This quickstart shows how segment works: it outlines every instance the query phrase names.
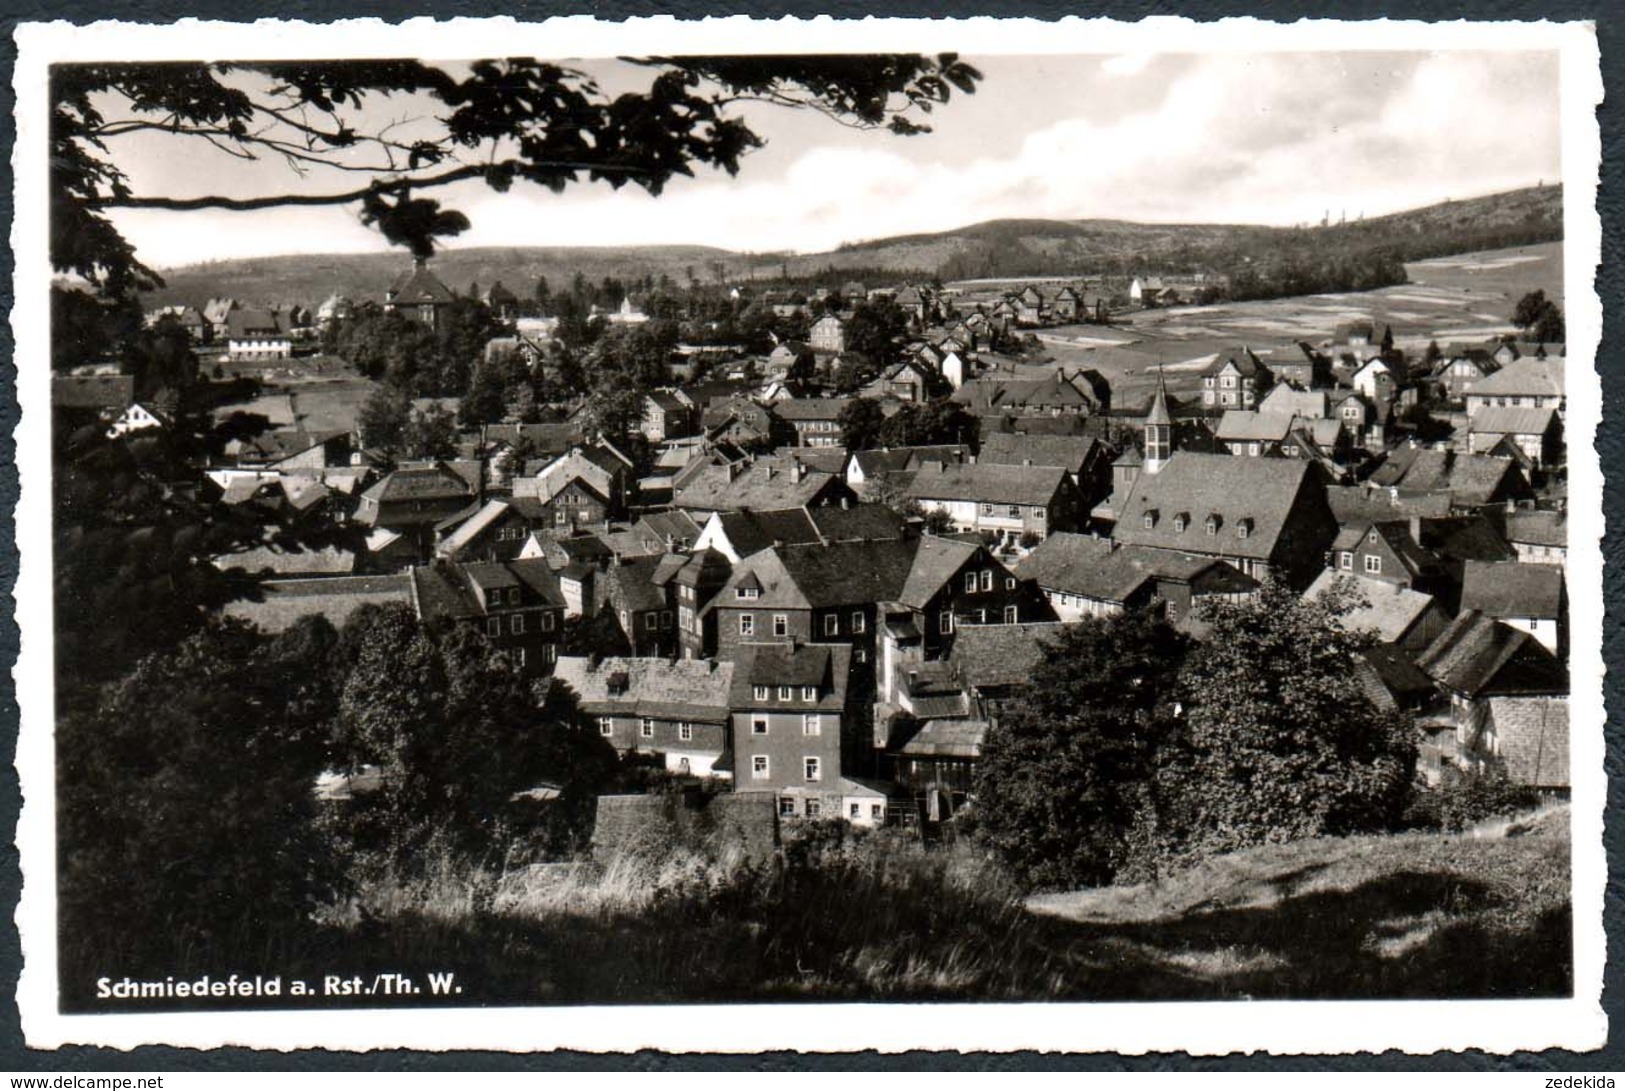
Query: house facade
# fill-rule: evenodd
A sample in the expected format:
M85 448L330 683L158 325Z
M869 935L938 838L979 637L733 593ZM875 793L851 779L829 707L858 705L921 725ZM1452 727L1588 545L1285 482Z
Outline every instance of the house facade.
M728 748L731 725L731 687L734 665L727 662L672 660L656 657L560 657L553 677L576 695L580 711L619 755L642 755L658 763L666 772L681 776L731 778L730 772L715 767Z
M731 703L734 791L773 796L781 820L841 818L859 825L877 825L885 821L888 803L886 791L845 774L847 760L863 743L850 736L848 693L851 650L843 645L811 645L786 642L748 644L737 649L731 686Z
M942 465L920 469L903 489L904 498L916 501L925 511L945 511L958 531L990 532L1009 543L1029 536L1040 540L1052 532L1079 529L1087 513L1081 495L1067 470L1059 467L978 464Z

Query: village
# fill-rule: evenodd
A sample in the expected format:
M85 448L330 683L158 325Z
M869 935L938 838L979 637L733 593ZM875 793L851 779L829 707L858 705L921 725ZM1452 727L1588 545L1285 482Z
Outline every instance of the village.
M1344 586L1358 597L1343 625L1376 634L1358 667L1371 702L1415 717L1420 779L1489 769L1549 799L1569 791L1564 347L1531 321L1521 334L1442 344L1422 332L1349 320L1311 340L1233 346L1186 367L1111 374L1053 359L1054 330L1122 329L1150 308L1199 303L1225 288L1211 277L1053 278L1025 284L727 288L727 307L771 313L768 351L727 344L669 346L663 377L644 370L619 416L594 392L551 381L565 320L500 285L456 293L420 258L371 304L333 296L314 305L227 300L150 311L149 328L183 332L198 374L158 390L109 360L53 377L57 430L137 444L203 403L217 422L247 422L205 465L207 497L264 525L262 544L216 556L216 567L256 578L259 590L219 611L275 635L314 613L340 626L359 606L400 604L426 625L470 627L507 655L513 671L568 692L622 762L696 798L749 797L786 829L813 819L931 831L972 805L983 744L1053 638L1078 620L1152 609L1200 643L1210 602L1245 602L1274 581L1311 600ZM328 347L363 310L436 331L456 306L481 308L494 331L470 372L500 365L520 378L480 421L453 397L418 396L409 413L442 429L432 451L378 443L355 367ZM598 329L634 330L656 320L632 290L583 316ZM368 769L332 769L322 791L359 791Z

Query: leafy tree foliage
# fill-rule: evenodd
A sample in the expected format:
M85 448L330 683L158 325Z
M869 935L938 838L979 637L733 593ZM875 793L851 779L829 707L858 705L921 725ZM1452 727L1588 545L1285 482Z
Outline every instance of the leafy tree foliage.
M611 96L581 71L527 58L477 61L462 76L429 64L400 60L303 62L62 65L51 69L51 239L54 265L116 295L159 281L107 219L108 209L238 209L353 205L392 242L422 255L433 251L436 240L467 229L466 217L421 194L458 182L479 179L500 193L523 181L557 191L582 180L639 186L657 196L673 176L691 174L697 164L737 173L741 158L764 141L735 111L742 102L761 102L820 111L848 124L909 134L926 128L909 118L974 89L980 73L948 53L934 58L913 55L649 58L639 62L649 73L648 87ZM134 192L116 157L122 137L167 141L176 157L213 148L239 157L280 158L309 180L292 191L244 197L220 193L185 198ZM385 97L411 102L422 112L426 135L398 139L400 110L367 111Z
M338 890L342 881L316 831L313 786L326 761L326 730L336 709L335 632L324 620L310 617L272 640L236 623L212 626L184 639L173 650L149 657L106 691L95 707L72 710L59 723L58 799L62 930L65 965L81 972L115 957L121 970L183 973L182 956L198 945L237 949L241 936L299 921Z
M404 449L411 412L411 400L405 391L390 383L384 383L374 390L360 408L357 419L357 428L362 445L391 457Z
M1566 340L1566 324L1560 306L1547 298L1543 290L1534 290L1521 297L1510 320L1521 329L1526 338L1541 344L1562 342Z
M844 327L844 338L847 351L860 354L876 367L883 369L896 361L902 342L908 331L908 314L894 302L864 302L857 304Z
M359 611L346 626L344 637L351 663L339 701L342 755L349 765L372 764L383 770L383 785L368 814L371 832L401 860L436 834L474 850L491 848L505 826L514 794L548 782L561 786L569 797L592 796L610 768L601 739L578 723L539 711L535 697L508 656L494 648L481 633L463 624L436 631L421 624L406 606Z
M56 659L64 681L87 686L122 673L144 655L173 648L214 610L249 590L252 581L217 570L211 559L260 544L270 532L253 511L215 504L213 486L195 473L210 448L186 428L152 430L109 440L98 423L76 432L57 435L52 496ZM59 691L59 701L72 696Z
M1344 630L1340 617L1354 604L1347 587L1312 599L1301 598L1283 585L1270 581L1256 598L1242 604L1222 603L1209 608L1210 635L1188 659L1180 681L1186 707L1178 742L1158 774L1159 839L1172 854L1209 854L1269 841L1393 828L1408 803L1417 750L1414 725L1408 716L1374 706L1358 678L1356 655L1371 636Z
M437 402L422 408L414 408L408 420L402 439L402 454L411 459L454 459L458 453L458 436L455 413Z
M345 358L365 376L390 382L414 396L458 396L469 388L471 375L487 344L501 329L483 302L460 297L441 309L437 327L432 328L399 311L387 312L377 305L363 305L350 317L334 323L324 335L324 349Z
M923 404L906 404L880 425L878 437L879 445L893 447L964 443L974 443L979 431L978 421L962 405L947 398L943 398Z
M978 827L992 846L1030 883L1049 886L1107 883L1123 864L1129 848L1126 835L1144 804L1142 795L1154 772L1159 749L1172 729L1174 683L1186 651L1186 639L1153 611L1135 611L1111 618L1089 619L1067 628L1045 650L1022 697L1004 711L986 739L976 776Z
M837 423L841 429L842 443L849 451L865 450L880 446L880 432L886 420L878 401L867 398L855 398L842 407L837 416Z

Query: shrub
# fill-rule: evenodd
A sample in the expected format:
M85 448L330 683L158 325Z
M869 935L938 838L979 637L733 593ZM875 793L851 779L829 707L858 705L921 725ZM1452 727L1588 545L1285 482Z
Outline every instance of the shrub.
M1535 789L1511 782L1501 768L1492 767L1482 770L1463 770L1447 764L1438 786L1418 787L1405 817L1405 824L1417 828L1459 831L1489 819L1507 817L1539 805L1541 797Z

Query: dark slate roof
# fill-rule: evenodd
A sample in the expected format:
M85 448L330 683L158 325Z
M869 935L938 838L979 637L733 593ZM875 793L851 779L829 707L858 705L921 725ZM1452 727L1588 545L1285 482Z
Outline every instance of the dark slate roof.
M1465 564L1460 606L1464 610L1477 610L1494 618L1522 618L1555 619L1560 615L1564 589L1563 570L1557 566L1511 562L1487 562L1468 560Z
M413 596L420 618L426 620L466 618L483 614L486 608L483 596L476 593L476 589L517 586L527 589L522 606L534 607L540 604L562 608L564 602L556 577L542 557L508 562L487 562L467 564L446 562L411 569Z
M226 320L226 331L228 339L256 336L275 336L285 334L286 330L281 326L277 313L265 310L236 309L229 313Z
M389 293L394 303L406 305L415 305L421 303L448 304L453 301L453 293L422 263L415 263L413 268L402 273L390 287Z
M1347 486L1328 486L1327 495L1335 519L1342 525L1362 527L1371 523L1412 515L1440 517L1449 515L1450 501L1449 495L1393 496L1385 489L1374 489L1357 485Z
M1568 676L1566 666L1530 635L1473 610L1463 610L1416 659L1417 667L1447 689L1472 697L1513 694L1567 694Z
M1015 567L1018 578L1033 580L1041 588L1111 603L1124 603L1149 581L1158 579L1188 583L1215 566L1222 568L1237 593L1257 588L1257 581L1216 558L1145 547L1120 545L1108 540L1073 534L1051 534Z
M1515 783L1547 788L1567 787L1570 783L1569 728L1569 708L1567 698L1498 696L1489 699L1489 719L1495 730L1498 752L1510 780Z
M776 545L804 544L821 541L818 532L807 510L799 507L795 508L760 511L722 511L717 515L726 538L740 557L745 557Z
M588 657L560 656L552 676L575 692L584 713L683 719L714 723L728 723L734 664L726 661L668 659L652 657L610 657L597 661Z
M686 556L684 565L672 578L680 585L694 587L707 583L714 587L725 581L731 566L726 557L716 550L708 549Z
M846 398L802 398L785 400L772 404L771 411L780 418L788 422L803 421L834 421L852 399Z
M903 490L903 496L913 499L953 500L1038 506L1050 504L1066 478L1066 471L1060 467L974 464L929 467L919 470Z
M948 580L952 579L961 568L982 550L982 545L924 534L918 541L911 566L897 601L914 609L922 609Z
M811 446L782 446L775 449L774 457L780 459L796 459L810 469L833 474L838 476L844 474L848 457L846 448L838 446L821 447Z
M833 505L809 509L807 512L818 531L827 542L897 539L903 537L907 524L903 517L887 505L878 503L869 503L841 507Z
M1441 558L1453 560L1501 561L1514 559L1515 553L1493 521L1480 512L1474 514L1435 519L1423 519L1421 525L1421 545L1431 553Z
M1383 642L1399 641L1434 604L1434 596L1382 580L1328 570L1321 572L1305 594L1305 598L1317 598L1346 580L1364 605L1355 607L1341 617L1344 627L1350 630L1373 630Z
M983 437L977 462L985 464L1012 465L1057 466L1078 474L1092 458L1105 449L1099 440L1091 436L1075 435L1024 435L1006 432L994 432Z
M1432 679L1417 667L1414 661L1403 649L1391 644L1377 644L1360 653L1361 657L1372 670L1395 701L1402 706L1412 704L1432 693L1435 687Z
M1156 475L1140 474L1116 522L1112 536L1120 542L1175 550L1211 552L1263 559L1272 556L1300 493L1318 485L1310 464L1302 461L1198 454L1180 451ZM1207 519L1218 516L1216 535L1207 534ZM1187 517L1183 530L1176 529L1179 515ZM1152 527L1143 525L1146 514L1154 515ZM1245 538L1239 532L1245 521L1250 521Z
M852 457L867 478L879 473L886 473L918 468L928 464L956 464L965 462L969 456L969 448L963 445L944 445L869 449L853 452Z
M127 375L59 375L52 378L52 405L57 408L108 410L124 410L134 401L135 377Z
M915 757L945 757L978 758L989 727L986 720L968 719L934 719L926 722L898 748L900 753Z
M663 512L651 513L641 517L633 529L664 544L668 537L678 541L686 541L691 544L698 538L702 528L688 513L680 510L673 510Z
M1239 373L1245 376L1255 376L1265 369L1260 358L1247 347L1220 351L1201 374L1208 375L1217 375L1228 363L1234 363Z
M364 496L379 502L424 501L472 497L473 489L464 477L445 464L397 469L368 489Z
M1383 487L1397 487L1401 492L1448 494L1452 503L1462 506L1476 506L1490 503L1496 492L1510 474L1517 472L1516 463L1509 458L1435 450L1427 448L1401 448L1390 453L1386 461L1370 477L1372 484Z
M608 568L601 577L606 596L617 610L638 611L658 611L666 608L667 604L664 594L654 583L657 560L627 562Z
M687 508L720 511L746 509L769 510L803 506L815 500L838 479L835 475L809 469L797 472L795 468L769 459L760 459L746 465L730 477L728 466L707 466L676 488L674 503Z
M1062 623L1044 622L1012 625L981 625L965 626L958 631L951 656L964 682L974 688L1022 685L1029 681L1032 669L1042 659L1047 641L1060 634Z
M411 600L411 580L405 575L349 576L268 581L262 585L263 598L258 602L241 600L228 604L223 611L226 616L250 622L267 632L281 632L305 615L321 614L336 626L341 626L355 609L363 605L408 604Z
M748 601L753 607L814 608L863 605L897 600L908 577L917 543L914 539L773 547L742 560L712 605L734 605L733 588L755 584L761 590L760 598Z
M753 693L753 685L775 686L819 686L819 701L809 704L797 701L793 707L797 710L843 711L850 667L851 646L844 644L793 644L785 643L742 644L735 652L735 665L730 694L730 704L734 710L753 708L758 704ZM776 701L776 694L770 694L769 702Z
M1539 408L1490 406L1479 410L1470 419L1468 429L1470 433L1489 435L1499 434L1544 436L1556 421L1556 408L1550 406Z
M1506 515L1506 538L1509 542L1562 547L1567 547L1566 511L1519 511Z

